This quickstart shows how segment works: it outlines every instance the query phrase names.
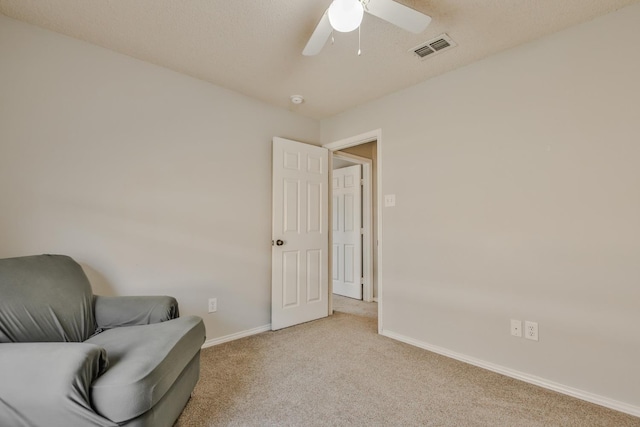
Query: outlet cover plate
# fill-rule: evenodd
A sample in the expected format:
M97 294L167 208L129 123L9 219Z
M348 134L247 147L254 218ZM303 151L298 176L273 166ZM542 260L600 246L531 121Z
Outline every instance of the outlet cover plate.
M532 340L537 341L539 340L538 331L538 324L537 322L529 321L525 321L525 327L524 331L525 335L525 338Z

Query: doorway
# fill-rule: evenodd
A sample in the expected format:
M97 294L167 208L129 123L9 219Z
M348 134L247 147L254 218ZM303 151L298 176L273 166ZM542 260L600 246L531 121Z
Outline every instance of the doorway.
M367 287L363 285L363 301L377 302L378 324L378 331L382 332L382 290L380 276L380 267L381 241L380 237L381 223L381 209L378 202L380 195L381 170L380 166L381 154L381 132L380 129L324 145L330 152L330 159L333 169L352 164L359 164L368 168L371 177L370 181L369 200L363 203L370 208L363 208L362 212L369 217L369 226L370 232L368 244L363 245L363 272L369 271L370 284L367 292ZM334 257L333 253L328 257L331 264L330 272L334 271L333 265ZM333 205L329 209L329 219L333 221ZM329 314L333 312L333 298L330 298ZM330 232L330 241L329 250L333 252L333 240ZM333 287L330 280L330 296L333 296ZM329 195L330 205L333 201L333 195ZM364 254L367 249L369 254Z

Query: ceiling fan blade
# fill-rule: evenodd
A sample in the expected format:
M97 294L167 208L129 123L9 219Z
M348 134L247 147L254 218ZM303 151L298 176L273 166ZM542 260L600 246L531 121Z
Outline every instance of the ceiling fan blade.
M328 9L323 15L320 21L316 27L308 42L303 51L303 55L307 56L311 56L316 55L320 52L326 43L333 30L328 17Z
M370 0L364 10L375 16L406 30L417 34L425 30L431 21L431 17L408 7L391 0Z

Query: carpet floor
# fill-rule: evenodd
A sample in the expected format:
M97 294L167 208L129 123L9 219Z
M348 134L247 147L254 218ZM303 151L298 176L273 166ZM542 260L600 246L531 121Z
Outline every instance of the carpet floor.
M267 332L204 349L201 356L201 378L175 427L242 426L529 426L621 427L640 426L640 419L538 387L377 335L377 304L334 299L334 316L274 332Z

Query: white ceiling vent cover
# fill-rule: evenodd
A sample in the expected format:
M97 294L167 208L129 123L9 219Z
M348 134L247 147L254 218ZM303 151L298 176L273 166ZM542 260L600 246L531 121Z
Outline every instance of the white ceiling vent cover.
M416 55L421 59L425 59L436 54L450 49L458 45L445 33L444 33L439 36L409 50L409 52L412 52Z

